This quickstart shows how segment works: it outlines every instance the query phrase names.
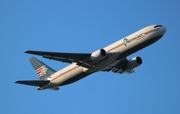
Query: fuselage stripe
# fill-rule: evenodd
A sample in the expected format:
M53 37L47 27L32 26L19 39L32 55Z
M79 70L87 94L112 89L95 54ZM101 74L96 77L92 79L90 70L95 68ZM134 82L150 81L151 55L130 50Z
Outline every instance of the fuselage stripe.
M122 46L124 44L120 44L106 51L109 52L117 48Z
M122 46L123 44L124 46L123 42L122 44L120 44L106 51L108 52L112 51ZM146 35L152 32L159 30L161 28L156 28L158 29L154 29L146 32L143 34ZM142 38L136 39L139 40L141 39L144 38L144 35Z
M69 72L74 70L80 66L76 66L64 72L51 80L52 81L63 75L64 75Z
M144 33L146 35L152 32L159 30L161 28L156 28L158 29L155 29L148 31Z

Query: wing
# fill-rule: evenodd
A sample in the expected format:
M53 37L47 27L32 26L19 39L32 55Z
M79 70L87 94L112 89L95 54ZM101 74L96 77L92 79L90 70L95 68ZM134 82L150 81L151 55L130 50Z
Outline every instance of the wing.
M121 74L124 73L130 73L128 74L133 73L134 73L134 70L132 69L127 69L126 66L127 62L128 64L128 60L125 58L120 59L119 61L117 61L113 64L109 66L102 70L103 71L107 72L112 71L112 72Z
M15 83L27 85L34 86L42 86L46 85L51 81L45 80L22 80L20 81L16 81Z
M53 52L37 51L28 50L26 51L25 52L25 53L37 55L41 56L45 58L59 61L64 62L71 63L73 62L78 63L76 64L84 67L88 67L92 66L84 62L88 60L91 55L91 53L67 53L57 52Z

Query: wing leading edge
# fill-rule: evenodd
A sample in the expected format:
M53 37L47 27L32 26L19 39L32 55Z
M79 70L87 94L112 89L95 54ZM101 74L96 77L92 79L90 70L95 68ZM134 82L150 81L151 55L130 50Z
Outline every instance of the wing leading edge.
M44 58L55 60L63 62L70 63L74 62L78 64L79 65L86 67L88 67L87 64L82 64L85 63L84 61L88 60L91 55L91 53L68 53L58 52L54 52L38 51L28 50L26 51L25 52L25 53L37 55L42 56Z

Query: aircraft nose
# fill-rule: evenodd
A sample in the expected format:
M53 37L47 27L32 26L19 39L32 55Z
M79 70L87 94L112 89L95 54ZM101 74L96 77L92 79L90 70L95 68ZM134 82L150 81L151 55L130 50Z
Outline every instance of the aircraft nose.
M161 30L162 35L164 35L166 31L166 27L162 27Z

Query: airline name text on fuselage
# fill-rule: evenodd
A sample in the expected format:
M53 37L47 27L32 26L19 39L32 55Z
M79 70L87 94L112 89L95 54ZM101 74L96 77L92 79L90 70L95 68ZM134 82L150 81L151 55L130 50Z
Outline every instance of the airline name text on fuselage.
M123 43L125 46L129 43L133 41L141 38L144 37L143 33L140 34L130 39L126 38L124 38Z

